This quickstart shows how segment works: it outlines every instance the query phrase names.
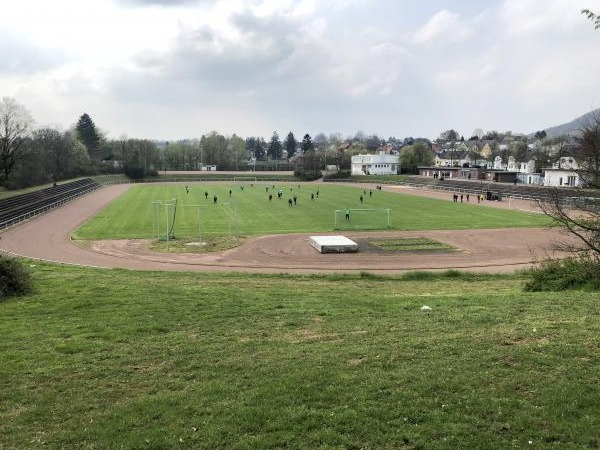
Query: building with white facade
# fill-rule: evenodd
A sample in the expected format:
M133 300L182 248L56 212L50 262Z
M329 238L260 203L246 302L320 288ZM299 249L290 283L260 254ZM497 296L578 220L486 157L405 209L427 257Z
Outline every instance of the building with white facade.
M578 165L574 158L567 156L563 156L558 159L552 168L543 169L544 175L544 185L547 186L559 187L563 186L572 187L581 187L585 184L578 173Z
M399 161L399 155L390 154L383 152L377 154L359 155L352 156L351 161L351 175L384 175L397 174L400 168Z

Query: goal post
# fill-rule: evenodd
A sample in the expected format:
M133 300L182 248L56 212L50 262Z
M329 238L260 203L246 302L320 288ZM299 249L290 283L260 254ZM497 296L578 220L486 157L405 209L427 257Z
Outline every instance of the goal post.
M368 230L387 229L391 228L391 209L346 209L342 210L334 210L334 229L339 230Z
M239 236L240 232L239 217L236 204L233 200L228 202L191 204L183 204L179 205L178 219L171 236L172 240L175 233L180 240L195 242L201 244L207 239L213 239L218 236L233 238L239 243Z
M177 211L177 199L174 199L168 200L157 200L153 201L152 206L153 235L157 240L168 241L174 238L174 230Z

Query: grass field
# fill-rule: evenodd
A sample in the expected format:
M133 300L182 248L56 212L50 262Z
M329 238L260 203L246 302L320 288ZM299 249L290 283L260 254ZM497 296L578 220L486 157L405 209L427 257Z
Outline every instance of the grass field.
M192 238L199 234L216 235L228 234L233 225L241 235L254 235L299 232L325 232L334 230L334 211L347 209L391 209L391 230L451 229L490 228L543 226L549 223L544 216L486 207L475 203L459 203L374 190L370 192L361 188L335 184L315 184L311 183L276 185L261 183L245 184L244 190L232 183L198 183L189 185L189 194L183 184L137 185L128 190L125 194L75 232L75 239L134 238L152 238L154 234L153 218L160 218L160 224L166 232L166 212L164 208L153 214L153 201L177 199L177 206L174 231L178 238ZM288 207L288 199L297 195L297 206ZM281 200L277 200L277 192L280 188L284 193ZM213 205L213 195L218 197L217 206ZM273 200L268 200L268 193L273 194ZM232 221L228 218L233 216L238 218ZM364 203L359 202L362 194ZM311 194L316 196L311 202ZM379 211L374 217L383 214Z
M37 293L0 303L0 449L125 448L266 449L270 448L379 449L572 449L599 448L600 424L598 369L600 362L600 293L522 293L522 276L428 276L416 273L402 278L364 276L282 276L132 272L37 264L32 269Z

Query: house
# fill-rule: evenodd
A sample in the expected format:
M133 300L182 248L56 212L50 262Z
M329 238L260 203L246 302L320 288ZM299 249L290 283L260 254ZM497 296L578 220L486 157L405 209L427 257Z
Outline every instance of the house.
M543 169L544 177L544 185L547 186L559 187L563 186L572 187L583 187L584 183L577 171L578 167L577 161L571 156L561 156L556 161L551 168Z
M358 155L351 156L351 175L384 175L397 174L400 168L399 159L399 155L391 155L384 152L380 152L376 154Z

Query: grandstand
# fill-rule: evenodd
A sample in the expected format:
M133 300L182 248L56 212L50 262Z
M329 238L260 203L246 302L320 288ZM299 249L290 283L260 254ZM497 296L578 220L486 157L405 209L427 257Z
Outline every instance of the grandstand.
M36 191L4 199L0 199L0 230L55 208L63 204L99 188L101 185L94 180L89 178L85 178Z
M536 201L547 201L551 200L554 188L550 187L507 183L476 180L440 179L432 179L431 177L415 176L409 176L404 180L396 184L419 188L441 190L451 192L467 194L483 194L485 195L489 192L500 200L504 198L509 198ZM561 187L560 190L565 198L594 197L600 198L600 193L596 190L584 190L575 188Z

